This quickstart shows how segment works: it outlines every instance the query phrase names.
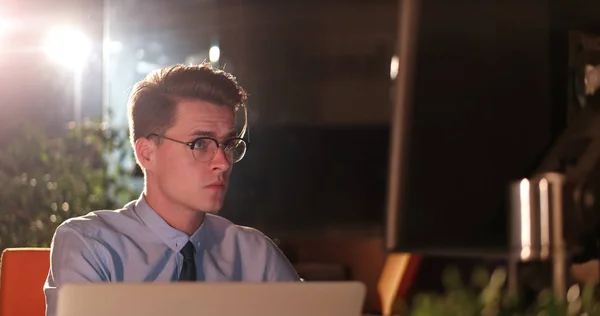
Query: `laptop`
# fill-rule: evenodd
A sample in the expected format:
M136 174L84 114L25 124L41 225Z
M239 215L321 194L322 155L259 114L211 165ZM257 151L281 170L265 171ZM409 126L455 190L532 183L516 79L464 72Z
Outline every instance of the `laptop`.
M367 288L361 282L350 282L292 282L250 283L233 282L159 283L93 283L64 285L59 291L57 316L168 316L172 315L183 316L313 316L361 316Z

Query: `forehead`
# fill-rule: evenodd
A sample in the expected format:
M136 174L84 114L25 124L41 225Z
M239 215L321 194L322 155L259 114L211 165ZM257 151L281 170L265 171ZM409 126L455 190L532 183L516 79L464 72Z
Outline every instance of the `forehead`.
M191 133L197 130L204 130L213 132L216 134L227 134L235 130L235 119L234 110L228 106L220 106L200 100L182 100L177 103L176 107L174 124L171 128L174 132L185 133Z

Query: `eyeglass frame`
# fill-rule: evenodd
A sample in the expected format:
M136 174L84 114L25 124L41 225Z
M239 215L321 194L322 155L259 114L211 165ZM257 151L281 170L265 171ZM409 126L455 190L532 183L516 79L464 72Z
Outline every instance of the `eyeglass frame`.
M200 136L189 142L182 141L174 139L164 135L155 133L150 133L145 138L149 139L152 137L163 138L167 140L171 141L188 146L192 153L195 149L194 144L203 139L208 139L212 141L216 144L216 149L213 153L213 157L202 163L207 163L213 160L219 148L222 148L225 153L226 144L231 141L236 140L241 141L245 143L246 148L243 154L240 159L234 162L230 161L233 164L240 162L244 158L247 151L250 145L251 144L241 137L235 137L226 139L224 142L220 142L216 139L212 137L208 136ZM228 161L229 161L226 154L225 156Z

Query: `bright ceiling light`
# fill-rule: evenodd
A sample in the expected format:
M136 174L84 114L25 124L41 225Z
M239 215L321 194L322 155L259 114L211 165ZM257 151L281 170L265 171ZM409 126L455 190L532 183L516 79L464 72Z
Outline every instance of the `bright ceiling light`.
M217 46L212 46L209 51L209 59L211 63L215 63L219 61L220 57L220 48Z
M91 42L80 30L64 27L57 27L48 31L43 46L44 51L49 58L66 67L74 69L79 69L85 65L91 52Z

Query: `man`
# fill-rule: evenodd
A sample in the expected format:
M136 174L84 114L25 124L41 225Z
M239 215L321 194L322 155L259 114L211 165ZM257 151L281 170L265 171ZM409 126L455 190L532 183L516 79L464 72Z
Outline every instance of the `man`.
M299 277L287 259L271 240L255 229L235 225L223 218L209 213L218 211L222 206L233 164L241 160L246 152L247 144L242 138L246 128L238 135L235 126L235 116L238 109L245 110L246 93L230 74L204 64L199 66L178 65L162 69L149 75L135 86L131 94L128 107L130 135L137 162L144 172L145 186L140 198L115 211L99 211L66 221L57 228L51 245L51 266L44 289L46 297L47 315L54 315L59 287L65 284L86 282L197 281L298 281Z

